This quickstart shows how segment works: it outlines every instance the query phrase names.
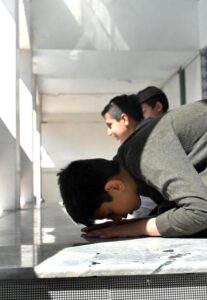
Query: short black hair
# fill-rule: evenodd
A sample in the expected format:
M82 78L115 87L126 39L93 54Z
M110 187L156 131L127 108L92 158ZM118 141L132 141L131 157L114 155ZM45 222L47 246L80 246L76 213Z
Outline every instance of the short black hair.
M165 93L160 89L154 86L150 86L138 92L137 97L140 104L147 103L149 106L154 107L157 101L158 103L158 101L162 104L163 110L161 111L166 112L167 112L169 108L169 104L168 99Z
M107 105L106 105L101 113L102 116L104 117L105 114L108 113L115 119L119 122L122 113L125 113L139 123L143 120L143 115L142 111L141 106L137 98L137 95L131 94L133 95L129 95L123 94L124 95L117 96L111 99Z
M60 191L66 210L71 217L76 223L80 223L88 226L93 224L95 211L103 202L107 201L111 201L110 195L105 191L104 187L109 178L119 173L120 169L120 165L117 161L102 159L103 158L94 159L78 160L74 161L64 168L57 174L59 176L58 181Z

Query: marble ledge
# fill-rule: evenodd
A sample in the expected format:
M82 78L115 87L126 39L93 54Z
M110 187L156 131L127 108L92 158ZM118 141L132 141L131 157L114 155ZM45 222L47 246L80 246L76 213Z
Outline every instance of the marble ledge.
M36 266L34 270L37 277L42 278L82 277L99 276L117 276L140 275L170 274L187 273L194 273L207 272L207 239L197 238L152 238L148 238L117 240L101 242L66 248Z

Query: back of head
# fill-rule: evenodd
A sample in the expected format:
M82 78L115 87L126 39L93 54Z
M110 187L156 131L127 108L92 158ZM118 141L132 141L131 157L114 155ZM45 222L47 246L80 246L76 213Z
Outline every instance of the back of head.
M115 119L118 121L123 113L134 119L138 123L143 120L143 115L140 103L137 100L137 95L128 95L122 94L124 95L117 96L111 99L109 103L106 105L101 113L102 116L104 117L105 114L108 113Z
M95 210L100 206L102 202L111 200L108 194L105 190L104 187L109 177L113 176L119 172L119 164L115 161L111 161L104 159L89 159L87 160L78 160L71 163L57 174L59 176L58 181L62 198L66 209L68 213L72 218L75 222L84 224L89 225L93 223L93 219Z
M154 107L156 103L157 102L159 101L162 105L163 109L162 112L167 112L167 111L169 107L169 103L166 94L160 89L154 86L150 86L138 92L137 97L140 104L147 103L149 106Z

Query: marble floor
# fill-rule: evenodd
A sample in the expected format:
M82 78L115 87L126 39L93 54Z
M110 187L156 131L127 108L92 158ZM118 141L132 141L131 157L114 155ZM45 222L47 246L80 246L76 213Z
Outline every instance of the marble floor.
M207 266L202 262L207 260L206 247L207 249L207 238L183 238L181 239L145 238L114 240L94 240L87 241L81 237L81 225L74 224L65 211L61 203L47 201L42 204L41 208L37 208L30 205L21 210L13 212L5 212L0 218L0 279L44 277L73 277L92 276L156 274L187 273L194 273L207 272Z
M41 208L37 208L32 205L28 205L21 210L4 212L4 214L0 216L0 277L5 269L24 268L33 268L49 257L55 254L59 251L65 248L81 245L89 243L86 239L81 238L81 230L82 226L74 223L69 217L61 203L52 200L41 203ZM150 204L145 201L141 213L148 213L149 209L152 209ZM90 243L96 243L100 241L92 239Z
M9 273L9 270L18 270L19 273L26 268L33 268L47 258L53 255L64 248L85 244L88 242L81 238L80 230L81 226L73 223L64 210L63 206L60 203L46 202L43 203L41 208L36 208L31 205L29 205L21 210L5 212L0 218L0 277L4 277L5 273Z
M100 241L95 239L88 241L81 237L81 230L82 226L74 223L68 215L60 202L51 201L42 202L41 208L34 207L34 205L26 205L22 210L4 212L4 214L0 216L0 278L15 278L20 276L27 277L34 276L33 271L35 267L65 248L75 247L88 244L99 243Z

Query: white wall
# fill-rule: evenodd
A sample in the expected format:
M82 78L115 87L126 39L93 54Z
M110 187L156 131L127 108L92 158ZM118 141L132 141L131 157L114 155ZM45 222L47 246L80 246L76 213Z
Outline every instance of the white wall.
M199 53L198 55L185 69L185 76L186 98L186 103L194 102L194 101L202 99L201 77L201 66ZM168 81L163 90L167 95L169 100L170 106L170 108L172 108L180 106L180 89L179 78L179 74L177 73L172 79Z
M186 91L186 103L197 101L196 100L202 99L201 76L201 72L200 59L199 54L185 69ZM201 50L207 46L207 17L206 19L207 11L207 0L199 0L198 3L198 11L197 9L198 17L199 32L200 48ZM171 79L166 85L164 89L169 98L170 106L172 108L180 105L180 95L179 80L179 76L177 75Z
M194 102L194 101L202 99L201 77L201 66L200 57L198 54L198 57L194 60L193 60L191 64L187 66L186 70L185 68L186 89L186 101L187 103Z
M43 170L42 173L42 198L47 202L57 202L62 201L60 195L58 186L57 181L56 171L49 170Z
M54 157L55 168L49 171L46 169L42 168L42 196L45 201L61 201L61 200L57 183L57 178L56 174L61 168L66 166L67 164L76 159L85 159L99 157L110 159L112 159L115 154L119 144L115 139L107 135L107 127L99 113L96 117L91 116L91 122L88 114L71 114L71 116L67 114L67 118L63 117L62 122L56 122L53 118L53 122L42 124L42 143L46 150L48 155L52 154L53 159ZM54 143L56 144L55 153L54 152ZM81 120L83 120L88 120L85 122Z
M0 118L0 133L1 137L0 156L0 166L1 164L0 173L0 215L3 210L15 209L16 207L16 151L16 141L2 120Z
M99 121L95 121L81 122L85 119L84 114L76 114L76 119L71 120L69 116L67 122L64 118L63 122L55 122L44 124L42 124L42 141L43 145L47 151L49 156L52 155L55 165L57 169L64 166L73 160L78 159L85 159L97 157L101 157L109 159L112 159L116 151L119 144L114 138L107 135L107 127L103 119L99 115ZM54 149L54 143L55 145L55 152Z
M32 61L31 50L26 50L18 49L19 43L19 37L23 33L19 31L19 25L16 20L18 5L18 1L12 0L0 0L0 34L1 38L0 59L0 63L1 67L0 72L0 132L1 136L0 159L1 168L0 169L0 211L15 209L20 207L20 197L25 203L33 200L33 109L33 96Z
M205 0L200 0L198 3L198 17L199 23L200 41L200 49L202 49L207 46L207 16L207 1Z
M180 106L180 94L179 79L179 75L177 74L171 78L167 83L163 89L167 96L168 97L170 109Z
M15 11L15 1L0 1L0 35L1 39L0 58L0 83L1 81L0 90L0 133L1 137L0 156L0 212L5 209L12 209L16 208L17 177L16 153L16 85L16 34Z

